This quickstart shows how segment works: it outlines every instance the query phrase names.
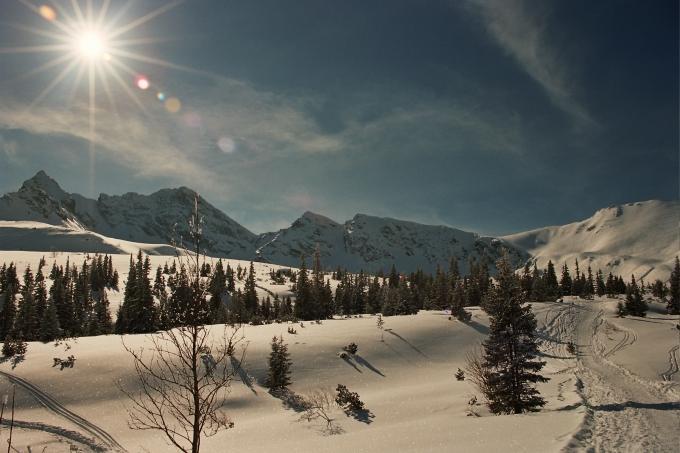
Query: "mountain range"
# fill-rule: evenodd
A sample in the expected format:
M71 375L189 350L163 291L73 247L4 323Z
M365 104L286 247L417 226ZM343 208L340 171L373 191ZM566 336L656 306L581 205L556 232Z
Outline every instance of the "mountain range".
M583 265L646 276L668 274L673 257L678 253L679 202L650 201L606 208L586 220L563 226L548 227L498 238L484 236L445 226L437 226L360 214L343 223L307 211L289 227L272 233L254 234L200 197L200 210L204 223L203 249L209 255L298 266L302 256L310 256L318 246L325 268L343 267L355 271L362 269L369 272L387 271L393 264L404 273L420 269L431 273L439 266L448 267L451 257L456 257L464 273L470 260L488 259L493 263L506 248L517 267L532 258L542 267L549 259L556 263L579 259ZM196 193L189 188L163 189L149 195L130 193L118 196L102 194L95 200L64 191L54 179L41 170L16 191L0 197L0 249L44 250L48 244L56 244L62 236L87 238L71 246L85 251L129 252L133 243L158 244L159 247L139 246L149 252L167 253L167 243L177 243L188 236L187 220L194 206ZM18 240L27 227L33 230L32 239Z

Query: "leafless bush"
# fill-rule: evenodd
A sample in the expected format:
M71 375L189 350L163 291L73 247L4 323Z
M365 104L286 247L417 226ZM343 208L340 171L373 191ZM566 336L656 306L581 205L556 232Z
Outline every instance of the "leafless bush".
M466 353L466 365L467 379L473 383L484 396L488 395L490 391L490 387L488 381L489 376L487 371L482 364L481 353L478 347Z
M133 391L119 385L120 390L127 395L132 405L128 408L129 424L132 429L161 431L173 446L183 452L199 453L202 436L211 436L221 430L233 427L233 422L220 410L231 388L231 383L244 360L245 350L244 346L237 367L231 365L236 347L244 338L240 333L240 326L232 328L223 325L223 332L210 331L203 323L207 286L201 278L201 257L205 261L205 256L201 254L202 220L198 213L198 197L196 197L193 213L189 221L189 230L193 246L191 251L184 247L180 238L177 259L187 268L191 286L191 294L187 295L186 305L191 308L182 319L182 326L150 335L151 346L146 349L135 349L123 343L124 348L132 357L139 388Z
M299 420L304 421L311 422L315 420L322 420L325 424L324 431L330 434L338 434L343 430L335 424L334 419L331 415L333 409L337 407L333 393L329 390L325 389L314 391L303 397L305 409Z

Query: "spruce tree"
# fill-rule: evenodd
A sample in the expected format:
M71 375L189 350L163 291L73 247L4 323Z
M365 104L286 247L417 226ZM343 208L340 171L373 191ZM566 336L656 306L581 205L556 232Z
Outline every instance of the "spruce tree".
M560 293L562 296L571 295L572 293L572 279L569 272L569 269L566 263L563 266L562 274L560 282Z
M296 318L306 320L313 319L310 317L311 293L311 289L304 257L301 258L301 264L296 283L296 296L294 308L294 314Z
M465 299L465 295L462 282L459 281L456 286L453 292L451 300L452 300L451 309L452 316L454 316L460 321L466 322L470 320L471 316L464 308Z
M606 285L604 279L603 274L601 270L598 270L596 274L596 289L595 289L597 296L601 297L605 295L606 293Z
M667 309L670 314L680 314L680 259L676 256L673 270L670 277L670 282L669 299Z
M488 309L490 316L490 331L488 339L483 344L484 352L482 365L488 377L487 387L484 391L492 413L518 413L537 410L546 403L533 384L549 380L538 374L546 362L536 360L539 352L536 337L536 320L530 305L526 303L519 279L513 272L507 253L497 262L497 285L491 289L488 299Z
M628 287L626 295L625 312L629 315L642 317L646 317L646 312L648 308L647 304L642 297L641 292L635 280L635 276L632 276L631 283Z
M559 287L555 270L553 263L549 260L545 273L543 274L544 284L546 295L547 300L555 300L559 294Z
M256 289L255 274L254 265L251 260L248 272L244 287L244 301L246 312L248 317L251 317L257 313L259 308L259 303Z
M61 330L59 325L59 321L55 304L50 299L46 306L41 319L39 336L41 341L46 342L53 341L61 337Z
M284 342L282 336L278 337L273 337L271 344L271 352L269 358L269 368L267 381L267 385L273 390L282 390L291 384L291 373L290 369L292 364L288 351L287 346Z

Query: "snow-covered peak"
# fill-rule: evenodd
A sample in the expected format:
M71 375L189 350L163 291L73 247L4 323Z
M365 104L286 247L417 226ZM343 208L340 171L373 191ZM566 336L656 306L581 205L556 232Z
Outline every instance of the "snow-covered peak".
M25 181L24 182L18 192L32 192L41 191L51 198L58 201L62 201L68 198L68 194L62 189L56 181L49 176L42 170L40 170L31 178Z
M680 249L678 232L680 225L680 201L651 200L612 206L599 210L587 219L561 226L550 226L503 237L507 241L531 254L537 259L539 266L543 266L550 260L559 265L565 262L572 268L576 258L586 268L589 264L595 270L600 269L626 275L634 274L638 277L643 276L647 278L668 278L672 261Z
M294 224L302 225L306 225L310 224L322 226L338 226L339 224L333 220L320 214L314 213L310 211L305 211L301 217L294 222Z

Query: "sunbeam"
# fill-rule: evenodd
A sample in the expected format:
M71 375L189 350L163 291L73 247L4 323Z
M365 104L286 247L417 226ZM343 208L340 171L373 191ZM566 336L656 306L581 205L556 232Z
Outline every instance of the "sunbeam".
M70 0L70 9L67 3L50 0L48 4L37 5L29 0L18 0L21 4L45 20L45 29L23 24L8 24L13 28L26 32L36 39L42 38L49 41L0 48L0 55L21 54L62 53L18 76L14 81L21 81L57 68L61 69L37 95L26 109L27 113L41 103L53 98L50 94L67 80L72 82L61 98L65 108L69 109L78 104L76 97L85 94L89 129L87 136L89 143L89 176L90 188L94 190L95 174L98 103L104 102L118 118L117 98L114 88L123 92L148 117L149 111L133 88L133 81L141 91L153 86L149 79L121 60L130 60L195 73L201 72L162 59L152 58L136 52L129 52L126 47L143 45L177 39L176 37L124 37L130 31L135 30L179 5L184 0L173 0L138 17L134 17L125 23L120 24L134 2L130 0L116 9L112 6L117 4L108 0L98 1L96 11L93 0ZM80 89L82 83L87 88L85 93ZM127 80L121 75L121 71L125 73ZM166 109L170 113L178 110ZM98 90L104 94L98 96Z

